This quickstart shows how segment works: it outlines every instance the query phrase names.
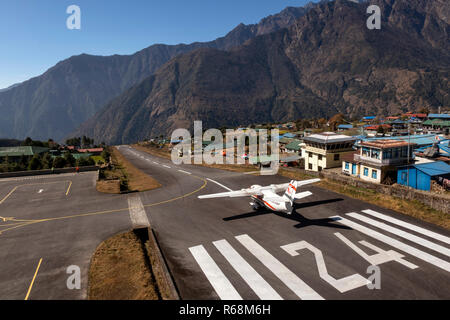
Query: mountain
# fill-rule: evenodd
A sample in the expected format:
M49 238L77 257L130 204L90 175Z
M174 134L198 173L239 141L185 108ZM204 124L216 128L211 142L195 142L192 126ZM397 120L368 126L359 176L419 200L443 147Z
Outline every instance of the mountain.
M0 89L0 93L3 92L4 92L20 85L19 83L15 84L14 84L6 88L2 89Z
M328 116L341 112L350 117L365 115L384 115L427 107L434 111L438 106L450 106L449 72L450 68L449 18L449 2L445 0L375 0L370 3L379 5L382 13L381 30L369 30L366 25L368 3L337 0L315 6L288 28L262 35L228 51L201 49L175 57L144 81L115 98L76 131L75 135L87 135L108 143L127 143L162 134L169 134L176 128L191 128L194 120L202 120L204 128L230 126Z
M62 139L84 121L92 116L109 101L125 90L139 83L152 74L166 62L180 54L185 53L201 48L211 48L223 50L228 50L256 36L272 32L288 26L305 13L308 9L289 7L278 14L266 18L254 25L239 25L225 36L209 42L198 42L190 44L169 45L159 44L153 45L132 55L96 56L84 54L70 58L60 62L40 76L34 78L0 92L0 137L6 137L23 139L28 136L44 140L51 138L58 140Z

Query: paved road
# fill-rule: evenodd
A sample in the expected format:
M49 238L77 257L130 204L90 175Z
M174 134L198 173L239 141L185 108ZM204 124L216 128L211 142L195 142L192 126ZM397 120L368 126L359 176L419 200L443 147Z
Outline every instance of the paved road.
M155 230L182 299L408 299L450 299L449 257L450 233L441 228L359 201L313 186L302 189L312 191L313 196L300 200L293 215L252 212L246 198L198 200L197 195L226 191L225 188L238 189L254 184L284 183L288 180L282 177L254 176L189 165L175 166L168 160L154 157L123 145L119 150L139 168L155 177L164 187L149 192L126 195L106 195L96 192L94 186L95 173L16 179L1 179L0 185L0 299L32 299L82 299L86 297L87 272L91 255L99 243L114 234L131 228L137 222L136 212L129 212L129 203L142 203L145 218L149 220ZM71 265L80 265L82 277L82 290L67 290L67 267ZM370 290L367 286L368 267L377 263L381 272L381 289Z
M448 231L403 215L317 187L309 186L301 189L312 191L313 195L298 202L294 215L276 214L268 212L256 213L252 211L246 198L198 200L198 195L225 191L229 188L235 190L255 184L266 185L273 183L283 183L288 180L282 177L248 175L195 166L184 165L180 168L170 162L127 147L122 147L121 151L139 168L151 174L163 184L164 188L140 195L144 204L198 190L194 195L153 207L146 207L146 212L156 232L181 296L185 299L255 299L259 298L294 299L450 299L450 235ZM381 289L370 290L367 286L367 279L376 273L367 267L377 264L380 269Z
M100 194L95 189L96 172L8 179L1 179L0 185L0 299L24 299L28 294L28 299L82 299L86 298L87 273L91 256L99 244L105 239L117 233L131 228L127 200L123 196ZM68 277L67 268L72 265L80 266L82 290L68 290L66 283ZM33 278L38 268L34 283Z

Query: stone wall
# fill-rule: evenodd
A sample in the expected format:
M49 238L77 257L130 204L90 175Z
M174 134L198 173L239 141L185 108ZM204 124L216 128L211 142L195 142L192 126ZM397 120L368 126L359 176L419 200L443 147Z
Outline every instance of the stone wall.
M360 180L360 179L332 172L322 171L319 176L325 178L356 187L360 187L374 190L380 193L390 195L398 198L418 201L444 213L450 213L450 196L445 194L436 194L411 188L396 184L392 185L385 185L372 183Z

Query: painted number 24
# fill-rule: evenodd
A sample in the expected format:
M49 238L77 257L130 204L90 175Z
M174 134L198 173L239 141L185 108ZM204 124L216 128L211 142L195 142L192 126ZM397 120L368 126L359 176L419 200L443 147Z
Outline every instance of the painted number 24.
M367 273L371 275L367 279L359 274L355 274L339 279L332 277L328 272L323 256L322 251L306 241L300 241L280 247L292 256L296 256L300 255L299 251L308 250L314 254L320 277L329 284L341 293L346 292L366 285L370 289L381 289L381 272L378 265L389 261L395 261L411 269L417 268L417 266L403 259L404 256L392 250L386 251L375 246L365 241L360 241L361 244L373 250L378 253L372 255L368 255L356 245L339 233L335 233L336 236L359 255L371 264L367 269Z

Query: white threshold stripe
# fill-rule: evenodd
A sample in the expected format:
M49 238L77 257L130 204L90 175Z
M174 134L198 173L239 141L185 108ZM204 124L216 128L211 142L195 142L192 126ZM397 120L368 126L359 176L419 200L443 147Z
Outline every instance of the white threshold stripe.
M436 266L450 273L450 263L447 262L439 258L415 248L383 234L379 232L373 230L354 222L342 217L338 216L329 217L340 223L369 236L407 253L420 259Z
M225 240L212 242L220 252L236 271L244 280L261 300L283 300L281 296L271 287L251 265Z
M141 200L139 195L132 195L128 197L128 202L130 217L132 223L132 227L135 228L142 227L146 227L150 226L147 215L144 208Z
M362 212L366 213L375 217L389 222L422 234L445 243L450 244L450 238L440 234L431 231L414 225L395 218L388 216L372 210L368 209L369 210L362 210Z
M202 245L197 246L188 248L198 264L216 292L220 299L225 300L242 300L242 298L233 286Z
M450 250L442 246L407 232L383 223L364 216L357 213L348 213L347 215L353 218L357 219L373 226L389 232L403 238L416 243L430 249L450 257Z
M191 173L183 170L177 170L180 172L191 175Z
M218 182L209 178L206 179L216 184L229 191L233 191L233 190Z
M249 236L246 234L234 237L248 250L277 277L302 300L324 300L324 298L317 293L290 270Z
M162 166L166 168L172 168L170 166L164 165Z
M153 161L154 164L160 164L157 162Z

